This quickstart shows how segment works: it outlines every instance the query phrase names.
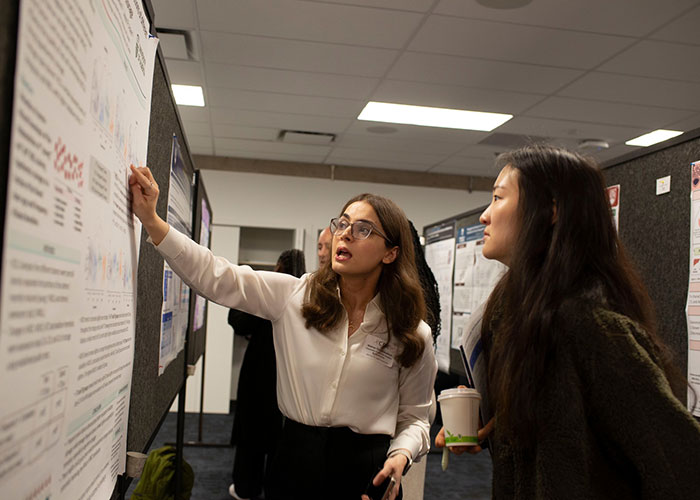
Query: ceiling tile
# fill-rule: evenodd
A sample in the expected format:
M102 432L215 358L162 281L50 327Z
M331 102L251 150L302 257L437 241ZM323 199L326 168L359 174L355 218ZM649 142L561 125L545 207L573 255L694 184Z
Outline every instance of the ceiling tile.
M258 151L258 152L243 151L234 149L218 148L217 147L216 156L233 157L266 160L272 160L292 162L317 163L322 163L325 157L325 154L295 154L289 153L267 152Z
M185 61L170 59L166 59L165 62L166 68L172 84L196 85L203 86L204 84L202 74L201 64L199 62Z
M192 154L213 154L213 142L211 136L203 136L193 135L187 134L186 138Z
M682 119L694 113L690 111L630 104L559 97L550 97L528 110L524 116L583 121L608 124L634 126L648 128L657 128L662 127L669 122Z
M422 19L422 15L414 13L293 0L238 0L234 2L226 0L199 0L197 4L200 27L204 30L220 31L234 33L260 35L293 39L390 48L402 48Z
M158 33L159 44L163 53L164 57L169 58L184 59L188 59L188 54L186 42L184 35L180 34L164 33Z
M683 120L667 123L663 128L682 131L687 132L695 129L700 128L700 114L696 114Z
M651 35L650 38L692 44L700 44L700 40L691 34L696 33L699 25L700 27L700 5L679 18L665 26Z
M454 85L448 85L388 80L384 80L372 95L371 100L377 101L471 110L516 114L525 110L542 100L543 96L539 95L493 90L478 89Z
M273 128L314 132L339 133L345 130L355 119L349 119L293 114L289 114L242 110L232 110L225 108L212 108L211 113L213 123L219 123L243 126Z
M300 155L302 154L320 155L324 156L332 149L328 146L310 145L292 144L275 141L264 141L240 139L215 137L214 144L217 151L221 149L239 151L280 153Z
M276 140L280 133L280 129L275 128L255 127L239 126L227 124L215 123L214 122L213 127L214 136L222 138L232 138L258 140L266 140L271 141Z
M152 4L155 12L154 16L155 26L159 28L169 28L182 29L195 28L196 26L194 5L192 0L152 0Z
M524 117L515 117L497 129L499 132L538 136L556 139L567 139L576 142L585 139L598 139L605 140L611 143L623 142L648 131L643 128L589 123L571 121Z
M345 76L293 71L279 70L218 64L206 64L206 71L207 82L210 86L304 95L353 99L365 99L378 84L378 79L355 76Z
M632 3L606 0L587 0L583 2L569 2L558 0L538 0L518 9L496 9L485 7L477 2L460 0L442 0L436 8L434 13L538 26L631 36L643 36L664 23L669 21L696 2L696 0L636 0Z
M210 120L209 107L204 107L188 106L178 105L177 107L180 117L185 121L191 121L202 122Z
M409 52L402 55L388 75L389 79L459 85L487 89L526 92L538 94L550 94L584 73L581 71L524 64L482 60L471 58Z
M211 126L209 122L184 121L184 128L188 138L190 135L195 136L211 136Z
M682 109L700 110L700 84L657 79L597 72L591 72L559 92L559 95L597 100L603 100Z
M324 3L330 3L354 5L359 5L378 8L384 8L398 10L405 10L419 12L425 12L429 10L434 3L434 0L323 0Z
M573 68L589 69L594 67L635 41L630 38L503 23L446 17L432 15L421 28L409 46L409 50L453 55Z
M209 87L209 101L212 106L224 107L236 109L242 109L289 113L312 114L320 116L341 117L348 117L355 118L362 110L366 102L364 101L293 95L222 88L216 87Z
M356 149L378 150L406 152L412 152L441 155L453 154L463 147L463 143L453 142L423 141L397 138L379 134L368 134L364 135L354 134L341 134L333 144L337 147Z
M384 74L398 55L398 51L385 49L289 40L263 37L204 31L201 35L203 47L203 55L206 61L240 65L338 74L377 77Z
M411 140L449 142L465 144L472 144L481 140L489 134L484 132L434 127L428 127L379 122L375 122L360 120L355 120L346 131L346 133L375 137L378 135L370 130L376 127L388 127L396 131L382 136L393 139L402 140Z
M615 159L622 156L637 150L643 149L639 147L628 146L623 143L612 147L607 150L602 151L598 152L595 156L596 160L600 163ZM624 204L624 192L622 192L621 197ZM605 177L605 170L602 171Z
M697 64L687 64L687 61L700 61L700 46L696 46L660 41L642 41L597 68L598 71L672 79L695 82L700 82L700 70Z

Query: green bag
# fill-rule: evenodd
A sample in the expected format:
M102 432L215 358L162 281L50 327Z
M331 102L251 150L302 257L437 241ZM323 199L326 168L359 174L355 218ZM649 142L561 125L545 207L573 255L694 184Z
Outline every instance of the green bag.
M175 500L175 465L176 451L173 446L165 446L154 450L148 454L142 474L131 497L131 500ZM182 484L181 499L189 500L194 483L194 473L192 468L183 458L182 465Z

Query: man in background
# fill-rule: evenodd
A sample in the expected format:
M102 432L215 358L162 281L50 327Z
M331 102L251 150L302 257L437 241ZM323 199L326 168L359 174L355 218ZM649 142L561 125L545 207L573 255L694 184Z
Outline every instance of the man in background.
M329 228L325 227L323 231L320 233L317 245L317 252L319 264L319 268L325 266L330 259L331 249L331 244L332 236Z

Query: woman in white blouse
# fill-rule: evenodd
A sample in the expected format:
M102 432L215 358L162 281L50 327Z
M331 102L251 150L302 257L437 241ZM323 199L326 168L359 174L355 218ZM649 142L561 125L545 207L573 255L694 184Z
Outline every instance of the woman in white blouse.
M282 440L271 467L271 491L264 492L267 499L358 499L371 486L382 492L391 479L397 482L388 499L401 499L400 476L430 448L428 415L437 367L429 327L423 322L425 307L414 261L414 253L409 224L401 209L385 197L365 194L351 199L330 225L333 234L331 260L315 273L296 278L285 274L253 271L250 267L233 265L168 226L155 212L159 190L148 167L133 168L131 177L132 207L157 248L172 268L199 293L219 304L271 320L277 361L277 389L279 406L286 419Z

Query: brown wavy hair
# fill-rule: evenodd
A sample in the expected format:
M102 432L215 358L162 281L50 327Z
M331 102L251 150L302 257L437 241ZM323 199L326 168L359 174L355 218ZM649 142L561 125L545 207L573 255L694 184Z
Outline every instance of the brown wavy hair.
M402 348L397 358L400 364L405 367L410 367L420 358L425 348L425 343L416 330L420 321L426 317L425 303L416 267L414 250L409 223L404 213L393 201L377 195L364 193L354 197L346 203L340 213L344 213L349 205L361 201L368 203L374 210L387 237L392 243L385 240L386 248L399 247L396 259L391 263L383 265L376 291L380 293L380 306L386 318L389 340L393 335L400 343ZM332 263L329 258L329 262L313 274L309 280L306 298L301 310L308 328L312 327L323 333L327 333L337 326L344 316L344 308L338 296L339 275L332 269Z
M517 436L521 444L532 445L537 433L536 418L538 392L545 379L557 345L557 312L564 302L597 290L603 293L598 300L607 302L607 307L632 319L645 329L661 361L661 367L679 400L684 401L686 385L668 350L657 335L653 305L639 274L626 253L613 224L603 176L595 162L580 155L550 146L529 146L499 156L498 164L516 170L519 191L518 209L519 231L512 249L510 267L490 296L482 325L482 337L491 347L489 358L489 392L498 414L499 432ZM556 222L552 224L553 206L556 206Z

